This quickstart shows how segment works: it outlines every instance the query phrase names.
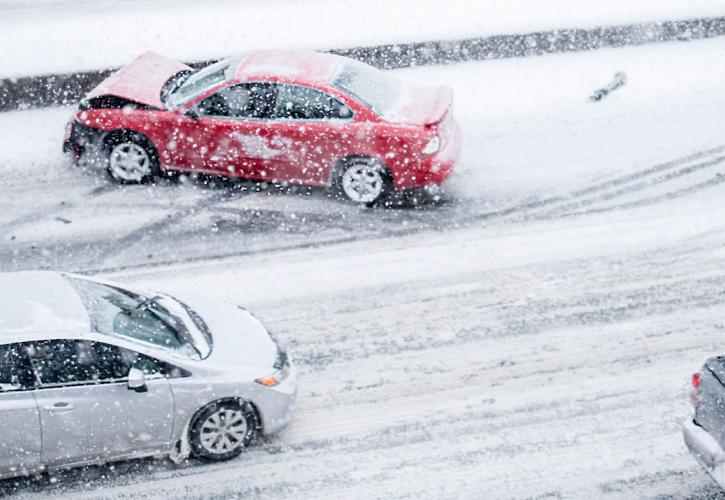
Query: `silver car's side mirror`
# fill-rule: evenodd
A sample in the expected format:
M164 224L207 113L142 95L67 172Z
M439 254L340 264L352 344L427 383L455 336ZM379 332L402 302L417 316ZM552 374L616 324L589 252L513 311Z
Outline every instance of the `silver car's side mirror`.
M146 392L147 390L146 382L144 372L138 368L132 367L128 374L128 389L133 390L137 392Z

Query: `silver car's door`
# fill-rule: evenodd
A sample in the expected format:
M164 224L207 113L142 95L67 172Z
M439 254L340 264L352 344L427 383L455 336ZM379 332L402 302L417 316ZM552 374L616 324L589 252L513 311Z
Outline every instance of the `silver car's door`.
M33 343L29 348L29 354L39 380L36 397L40 411L43 439L42 460L49 465L70 464L146 454L169 450L173 421L173 400L168 381L151 358L114 345L82 340L53 340ZM127 377L131 367L141 368L148 376L143 392L129 389Z
M40 465L41 449L41 437L38 410L33 394L34 378L27 358L17 344L0 345L0 477L13 475L38 469Z

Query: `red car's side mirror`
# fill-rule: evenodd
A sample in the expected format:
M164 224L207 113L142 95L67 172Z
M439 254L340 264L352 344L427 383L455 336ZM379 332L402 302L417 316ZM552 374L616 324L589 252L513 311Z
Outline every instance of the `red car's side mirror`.
M183 115L188 118L194 121L198 121L200 117L198 113L192 108L190 108L183 112Z

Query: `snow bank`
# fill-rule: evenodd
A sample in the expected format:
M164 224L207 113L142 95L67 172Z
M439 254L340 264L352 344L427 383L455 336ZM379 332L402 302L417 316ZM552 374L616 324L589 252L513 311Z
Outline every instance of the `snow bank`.
M453 40L462 38L568 28L589 28L598 26L724 15L725 0L614 0L593 3L574 0L549 0L543 4L532 0L484 0L477 2L441 2L437 0L403 1L371 0L363 2L324 0L289 1L248 0L244 2L225 0L204 3L140 0L119 2L86 0L30 3L24 0L9 0L0 5L0 54L0 78L42 75L122 66L143 51L151 49L184 61L204 60L258 48L302 48L315 49L346 48L367 45L435 40Z

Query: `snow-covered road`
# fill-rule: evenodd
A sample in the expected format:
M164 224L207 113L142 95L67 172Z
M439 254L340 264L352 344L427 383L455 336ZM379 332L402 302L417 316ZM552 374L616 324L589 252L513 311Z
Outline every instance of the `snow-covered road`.
M689 374L708 356L722 351L725 274L725 223L722 219L722 190L711 190L642 207L577 217L480 226L337 245L110 275L113 279L183 293L199 292L250 307L289 345L301 370L298 412L290 428L229 463L211 465L192 462L179 469L163 462L145 461L64 474L55 478L5 483L2 487L24 495L123 498L189 497L362 498L380 497L553 498L708 496L717 492L684 449L677 425L689 412L686 394Z
M298 412L289 428L231 462L211 465L192 461L180 468L160 461L140 461L41 478L0 482L0 491L31 497L156 498L160 497L403 498L553 498L712 497L718 492L686 452L678 425L688 415L687 380L707 356L723 352L725 289L725 116L725 65L718 64L725 40L708 41L403 71L405 76L454 85L457 111L466 132L464 157L448 188L447 204L420 210L361 210L304 190L301 195L189 184L117 189L97 173L71 169L59 159L57 140L68 109L0 114L8 146L0 204L0 268L60 267L72 270L106 269L106 277L176 293L200 292L250 308L289 345L301 372ZM587 96L617 71L627 71L629 83L600 103L587 102Z

